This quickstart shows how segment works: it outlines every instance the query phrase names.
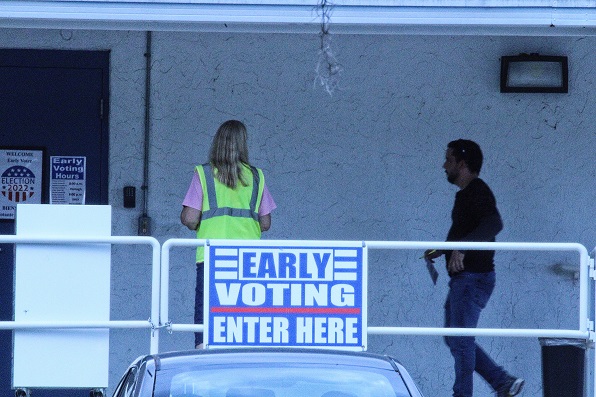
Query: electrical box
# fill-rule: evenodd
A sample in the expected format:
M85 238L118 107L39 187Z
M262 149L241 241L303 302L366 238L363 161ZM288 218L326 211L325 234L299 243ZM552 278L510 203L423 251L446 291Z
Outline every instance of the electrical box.
M136 188L133 186L127 186L123 188L123 204L124 208L135 208L136 206Z

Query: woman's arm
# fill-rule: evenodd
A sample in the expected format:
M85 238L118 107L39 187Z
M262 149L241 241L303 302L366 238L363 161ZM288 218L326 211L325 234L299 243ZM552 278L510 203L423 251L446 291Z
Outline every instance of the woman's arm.
M181 223L187 227L190 230L196 231L200 225L201 215L201 211L191 207L183 206L180 216Z

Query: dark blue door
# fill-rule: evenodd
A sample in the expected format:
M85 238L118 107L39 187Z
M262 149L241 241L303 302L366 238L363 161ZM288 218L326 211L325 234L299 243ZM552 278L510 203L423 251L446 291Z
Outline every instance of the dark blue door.
M108 145L109 51L7 50L0 50L0 147L45 149L42 202L48 203L49 173L49 156L86 156L86 204L108 204ZM13 320L13 296L14 245L0 244L0 321ZM12 331L0 331L0 396L12 396ZM34 390L35 397L48 397L58 395L66 397L89 396L89 390ZM0 225L0 235L14 234L14 220L1 220ZM46 357L47 364L52 366L52 357Z

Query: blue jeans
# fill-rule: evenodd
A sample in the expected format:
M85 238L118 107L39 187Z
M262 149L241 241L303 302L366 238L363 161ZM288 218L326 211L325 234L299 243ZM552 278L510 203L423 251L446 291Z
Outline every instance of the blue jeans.
M202 324L204 319L203 313L204 295L204 262L199 262L196 266L196 282L195 293L194 324ZM199 332L195 332L195 346L203 342L203 333Z
M479 320L480 313L485 307L491 295L495 285L495 272L481 273L464 272L453 275L449 283L450 288L445 305L445 328L476 328ZM460 337L446 336L445 342L449 348L454 359L455 377L453 392L453 397L473 397L473 376L474 370L487 381L493 389L497 390L507 383L509 376L502 367L498 366L475 342L475 337L471 336Z

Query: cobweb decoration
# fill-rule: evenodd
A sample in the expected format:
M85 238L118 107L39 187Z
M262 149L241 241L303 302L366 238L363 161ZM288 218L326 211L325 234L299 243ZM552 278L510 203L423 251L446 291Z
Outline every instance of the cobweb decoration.
M340 75L343 70L342 66L335 57L331 48L331 38L329 30L331 14L333 5L330 1L324 0L320 0L317 7L321 20L321 31L319 34L320 39L319 58L315 69L316 75L314 84L318 84L324 88L328 94L332 96L335 90L338 89Z

